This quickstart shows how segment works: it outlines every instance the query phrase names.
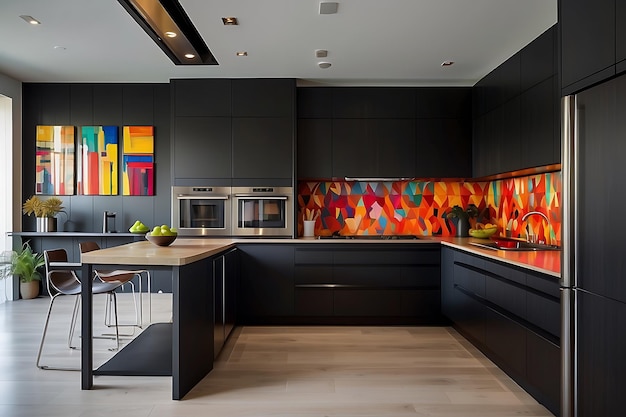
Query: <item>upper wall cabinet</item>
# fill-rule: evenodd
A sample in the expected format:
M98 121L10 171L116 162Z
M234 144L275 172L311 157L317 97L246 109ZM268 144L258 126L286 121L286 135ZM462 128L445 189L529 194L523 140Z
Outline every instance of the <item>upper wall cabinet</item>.
M560 151L559 96L556 83L557 77L557 65L556 24L478 82L473 90L473 177L481 177L528 168L552 164L560 163Z
M295 81L291 79L186 79L171 81L172 94L172 173L174 185L206 185L207 181L215 185L262 185L283 186L292 184L295 125Z
M622 34L624 30L624 5L619 4L624 2L620 0L561 0L559 4L559 21L561 33L561 86L563 95L571 94L604 80L616 74L616 62L624 58L624 35L619 38L615 34ZM615 14L619 11L621 16ZM616 57L616 51L620 58Z
M298 178L387 177L467 177L471 175L471 88L391 88L369 87L347 88L308 87L298 89Z
M172 102L172 108L175 117L231 117L231 81L227 79L178 79L176 80L171 80Z
M354 87L342 88L333 88L332 115L333 118L405 118L413 119L415 115L415 98L413 89L407 88L380 88Z
M236 79L232 81L232 117L294 117L295 97L295 80L291 79Z

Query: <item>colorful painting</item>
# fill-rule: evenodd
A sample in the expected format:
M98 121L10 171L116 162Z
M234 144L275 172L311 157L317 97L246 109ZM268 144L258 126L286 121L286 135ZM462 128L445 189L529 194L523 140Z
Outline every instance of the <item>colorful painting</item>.
M146 196L150 196L154 195L154 145L153 126L123 126L123 195Z
M70 195L74 194L75 139L75 130L74 126L52 126L38 125L36 129L36 186L35 193L47 195Z
M433 181L361 182L346 181L326 182L299 182L298 189L299 230L302 231L302 220L305 209L319 211L320 215L315 227L315 233L319 235L332 233L373 235L396 234L409 234L427 236L454 236L456 232L454 222L446 218L447 211L456 204L465 208L472 203L478 208L479 217L470 221L498 224L500 234L509 234L515 237L525 237L527 233L526 227L530 227L535 235L542 237L546 243L561 244L561 172L556 172L516 178L484 182ZM529 211L540 211L548 217L549 223L539 216L531 216L525 222L520 219Z
M83 126L81 130L81 136L80 153L78 173L78 193L85 195L118 195L118 130L117 126Z

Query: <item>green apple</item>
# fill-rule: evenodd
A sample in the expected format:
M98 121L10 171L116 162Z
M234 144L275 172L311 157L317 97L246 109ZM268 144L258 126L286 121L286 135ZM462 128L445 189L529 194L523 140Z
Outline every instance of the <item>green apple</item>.
M152 231L151 234L153 236L160 236L162 235L161 228L162 227L156 226L155 226Z

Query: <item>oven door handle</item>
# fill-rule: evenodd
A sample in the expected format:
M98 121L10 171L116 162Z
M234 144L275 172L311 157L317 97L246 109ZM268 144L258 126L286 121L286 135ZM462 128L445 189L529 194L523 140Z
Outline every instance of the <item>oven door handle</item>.
M286 196L268 196L249 194L235 194L234 196L237 198L253 198L261 200L261 199L266 200L286 200L289 198Z
M177 198L179 200L228 200L229 196L228 195L222 196L203 196L183 195L178 195Z

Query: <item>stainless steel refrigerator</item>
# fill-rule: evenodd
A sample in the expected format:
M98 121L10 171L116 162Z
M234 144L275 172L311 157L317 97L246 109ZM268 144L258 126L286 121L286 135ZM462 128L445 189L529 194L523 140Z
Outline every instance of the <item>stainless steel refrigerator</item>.
M561 339L562 361L562 417L609 417L626 415L624 403L626 399L626 76L621 76L572 96L564 97L562 103L562 165L563 187L562 262L562 332Z

